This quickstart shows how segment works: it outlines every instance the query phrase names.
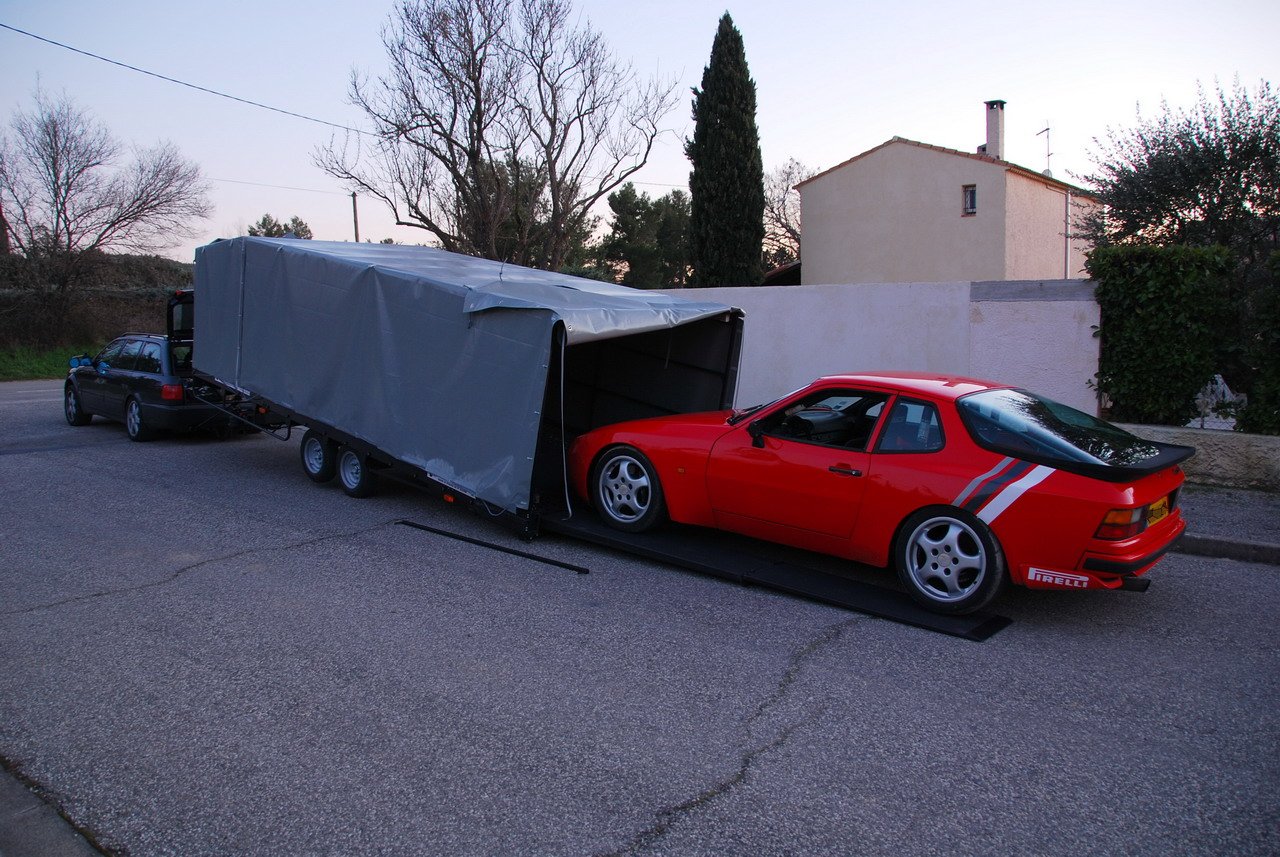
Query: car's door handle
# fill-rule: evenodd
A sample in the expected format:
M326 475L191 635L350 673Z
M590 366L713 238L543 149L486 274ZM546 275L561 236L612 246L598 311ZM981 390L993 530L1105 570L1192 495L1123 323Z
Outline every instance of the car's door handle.
M845 475L859 477L863 474L861 471L850 467L846 465L835 465L828 468L830 472L841 475Z

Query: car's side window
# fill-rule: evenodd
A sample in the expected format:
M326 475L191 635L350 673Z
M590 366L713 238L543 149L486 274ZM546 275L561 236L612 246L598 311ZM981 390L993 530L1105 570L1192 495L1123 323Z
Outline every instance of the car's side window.
M139 340L127 340L116 360L111 362L113 368L124 370L134 370L136 365L136 359L143 343Z
M115 366L118 361L119 354L125 343L125 340L118 340L108 344L95 358L95 363L105 363L111 366Z
M136 371L154 374L160 374L163 370L160 347L159 343L150 342L143 344L137 359Z
M865 449L888 398L888 394L850 389L827 389L815 392L797 402L762 419L758 425L763 433L775 437L847 449L860 450Z
M943 449L944 437L936 407L932 404L905 399L899 399L892 408L888 420L876 447L878 452L930 452Z

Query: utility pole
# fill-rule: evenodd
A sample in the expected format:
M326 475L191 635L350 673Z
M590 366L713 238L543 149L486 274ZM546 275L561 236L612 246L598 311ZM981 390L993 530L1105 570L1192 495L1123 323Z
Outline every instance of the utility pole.
M358 221L357 198L357 194L353 191L351 194L353 217L354 233L355 242L359 244L359 228Z

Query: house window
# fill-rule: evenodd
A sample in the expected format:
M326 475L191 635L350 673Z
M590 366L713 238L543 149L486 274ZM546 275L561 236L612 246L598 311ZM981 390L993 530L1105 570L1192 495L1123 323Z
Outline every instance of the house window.
M964 185L962 188L963 202L963 214L967 216L976 214L977 207L976 192L976 185Z

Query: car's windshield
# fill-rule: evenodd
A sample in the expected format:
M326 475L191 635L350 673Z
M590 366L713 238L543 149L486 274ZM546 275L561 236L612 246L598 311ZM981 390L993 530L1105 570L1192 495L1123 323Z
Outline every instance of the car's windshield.
M776 398L765 403L739 409L735 409L727 421L729 425L735 425L747 418L799 392L798 388L783 396Z
M1016 456L1031 455L1064 461L1119 466L1134 464L1156 456L1160 451L1157 447L1111 424L1070 407L1021 390L1004 389L979 392L960 399L957 405L964 424L980 445Z

